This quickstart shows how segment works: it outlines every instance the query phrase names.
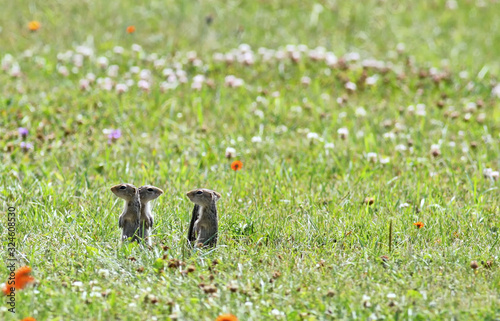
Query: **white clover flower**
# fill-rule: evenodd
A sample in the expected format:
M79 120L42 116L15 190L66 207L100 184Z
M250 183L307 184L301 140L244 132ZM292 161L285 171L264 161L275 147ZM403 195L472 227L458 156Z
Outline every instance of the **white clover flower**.
M203 85L201 82L192 82L191 87L193 89L197 90L201 90Z
M379 77L376 74L375 76L371 76L366 78L365 83L366 85L371 86L375 85L378 80Z
M339 128L337 132L341 139L346 139L349 133L348 129L346 128Z
M1 64L2 70L6 71L10 68L14 61L14 57L10 54L6 54L2 59Z
M258 136L255 136L251 138L251 142L254 143L260 143L262 142L262 138Z
M226 53L225 56L225 62L228 64L230 64L234 62L235 58L234 54L230 53Z
M278 125L275 130L275 133L278 134L282 134L287 132L288 130L287 126L283 125Z
M147 81L142 79L140 80L139 80L137 84L138 88L139 88L144 91L149 91L150 89L150 83Z
M89 80L90 83L94 82L96 79L96 78L95 74L91 73L86 73L88 74L84 77L88 80Z
M438 144L432 144L430 149L432 150L430 151L440 150L440 145Z
M136 52L140 52L142 51L142 47L140 45L136 44L132 44L131 48L132 50L132 51Z
M98 66L102 69L105 69L108 65L109 61L108 58L102 56L97 58L97 62Z
M310 140L315 140L319 139L319 134L313 132L309 132L307 135L307 138Z
M470 113L475 112L477 109L477 104L474 102L468 102L466 105L466 106L465 110Z
M310 85L311 81L311 78L307 76L305 76L301 78L301 84L306 86Z
M334 143L326 143L324 147L326 149L334 149L335 146Z
M346 83L345 86L346 89L351 91L355 91L357 88L356 84L352 82L351 83L350 81Z
M69 75L69 71L67 67L65 66L59 66L57 69L58 73L65 77Z
M121 54L119 55L123 54L124 50L124 48L120 46L116 46L113 48L113 52L117 54Z
M284 312L282 312L276 309L273 309L271 312L272 315L277 316L284 316Z
M76 287L81 287L83 286L83 282L79 281L75 281L71 284Z
M456 0L450 0L446 1L446 8L450 10L456 10L458 8L458 4Z
M88 79L80 79L79 84L79 86L82 91L86 91L90 89L90 83Z
M391 299L395 299L397 297L395 293L389 293L388 295L387 293L387 298L393 300Z
M194 51L190 51L186 53L186 56L189 61L194 61L197 57L197 53Z
M147 69L142 69L139 74L140 79L145 80L150 80L151 78L151 71Z
M118 76L119 68L119 66L117 65L111 65L108 67L107 74L109 76L114 78Z
M223 62L224 60L224 54L220 53L214 53L213 56L213 60L217 62Z
M410 204L405 202L405 203L400 204L399 207L401 208L405 208L410 207Z
M236 77L232 75L229 75L225 77L225 85L229 87L232 87L234 84L234 80L235 82Z
M381 157L380 159L380 163L383 164L388 164L390 162L390 158L388 157Z
M243 54L243 63L247 65L253 65L254 63L254 56L252 52L247 52Z
M351 53L347 53L344 57L346 61L358 61L360 58L360 54L356 52L349 52Z
M247 44L243 43L241 44L240 44L238 48L240 51L240 52L244 53L252 51L251 50L251 46Z
M115 88L116 92L120 94L123 93L127 92L128 90L128 86L126 84L120 83L121 84L116 84Z
M257 108L254 112L254 114L258 117L262 119L264 118L264 112L262 110L258 109Z
M434 145L431 145L430 151L432 155L432 156L436 157L441 155L440 145L436 144L432 144Z
M88 46L80 45L82 46L77 46L75 50L76 52L81 54L86 57L89 57L94 55L94 49Z
M140 67L136 66L131 66L129 70L131 71L129 72L133 74L137 74L141 71Z
M426 116L426 106L423 104L417 104L416 107L416 115L421 116Z
M81 54L75 54L73 57L73 62L74 66L79 67L79 68L83 66L84 56Z
M237 78L234 80L233 87L236 88L240 87L244 85L244 80L240 78Z
M361 106L357 108L355 112L356 116L363 117L367 115L367 114L366 110L362 107Z
M367 159L371 162L374 163L377 161L377 155L378 157L377 153L371 152L370 152L366 154Z
M363 295L362 297L362 301L370 301L371 299L372 298L366 295Z
M487 168L483 170L483 174L484 178L488 178L492 179L497 180L499 176L499 172L498 171L494 171L490 168Z
M497 84L492 90L492 95L497 98L500 98L500 84Z
M196 82L201 83L205 82L205 76L200 74L196 75L193 78L193 82Z
M176 88L178 84L175 82L176 83L166 82L162 82L160 85L160 90L161 92L165 92L169 90L174 89Z
M225 153L225 157L229 159L235 156L236 154L236 152L235 148L229 147L227 147Z
M392 132L386 132L388 133L384 133L383 136L386 139L390 140L394 140L396 137L396 135Z
M402 144L399 144L395 146L396 151L403 152L407 150L407 147L406 146Z
M175 73L172 68L166 68L162 70L162 75L166 77L170 77L168 76L173 75L175 76Z

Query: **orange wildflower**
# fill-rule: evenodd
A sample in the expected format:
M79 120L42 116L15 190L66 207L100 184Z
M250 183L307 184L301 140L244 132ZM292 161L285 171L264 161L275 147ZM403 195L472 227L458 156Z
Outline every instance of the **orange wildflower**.
M33 20L35 21L31 21L28 23L28 27L30 31L34 32L38 30L41 26L40 22Z
M231 314L222 314L217 317L215 321L238 321L238 318L235 316Z
M243 163L241 161L238 160L233 162L232 161L231 168L232 169L235 171L241 170L243 166Z
M413 223L413 225L417 226L418 229L422 228L424 225L424 223L419 221L420 222Z
M136 29L134 25L131 25L126 28L127 33L132 34L130 33L134 33Z
M9 279L2 290L3 291L5 295L9 295L13 292L11 288L15 288L15 290L23 289L27 284L35 281L35 279L30 275L31 271L31 269L29 266L25 266L20 268L15 272L14 281L12 285L12 281L9 277Z
M36 321L36 319L32 317L27 317L21 320L22 321Z

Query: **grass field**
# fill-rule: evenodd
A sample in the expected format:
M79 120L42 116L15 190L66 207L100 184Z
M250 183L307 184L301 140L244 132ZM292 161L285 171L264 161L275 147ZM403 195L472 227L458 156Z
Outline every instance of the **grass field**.
M498 172L500 168L500 62L499 1L277 1L153 1L137 5L130 1L4 1L0 15L0 178L2 263L0 282L8 279L8 207L16 208L16 267L29 265L36 282L16 292L16 315L9 312L5 297L0 308L0 320L20 320L29 316L39 320L213 320L225 312L246 320L500 320L500 201ZM152 204L156 220L152 248L132 243L121 244L118 218L124 204L109 189L122 182L154 185L166 191ZM213 250L194 250L185 243L192 206L184 193L199 186L219 191L219 245ZM230 164L237 159L243 163L243 169L234 172Z

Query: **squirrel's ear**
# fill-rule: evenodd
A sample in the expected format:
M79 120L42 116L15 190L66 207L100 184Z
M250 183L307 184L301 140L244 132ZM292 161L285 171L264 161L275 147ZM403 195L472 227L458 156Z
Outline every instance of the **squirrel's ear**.
M214 197L215 201L218 201L221 197L222 196L218 193L214 191L212 192L213 196L213 199Z

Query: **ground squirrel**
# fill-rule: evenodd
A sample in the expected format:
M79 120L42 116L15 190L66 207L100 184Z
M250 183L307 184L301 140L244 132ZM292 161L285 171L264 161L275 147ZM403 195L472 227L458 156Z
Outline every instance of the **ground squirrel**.
M212 190L206 189L196 189L186 193L186 194L190 201L195 203L188 232L188 241L191 245L194 240L196 246L204 245L215 246L217 242L218 224L216 202L221 198L220 194Z
M153 186L147 185L139 187L139 191L141 206L141 210L139 232L138 234L141 239L147 239L147 243L151 245L151 240L149 239L150 231L153 226L154 218L151 211L151 207L149 202L157 198L162 194L163 194L163 190Z
M122 241L132 237L132 240L137 240L137 236L136 233L139 227L141 212L141 204L140 199L139 192L138 188L131 184L119 184L111 187L111 191L117 196L125 200L125 204L124 209L122 213L119 218L119 227L122 228Z

